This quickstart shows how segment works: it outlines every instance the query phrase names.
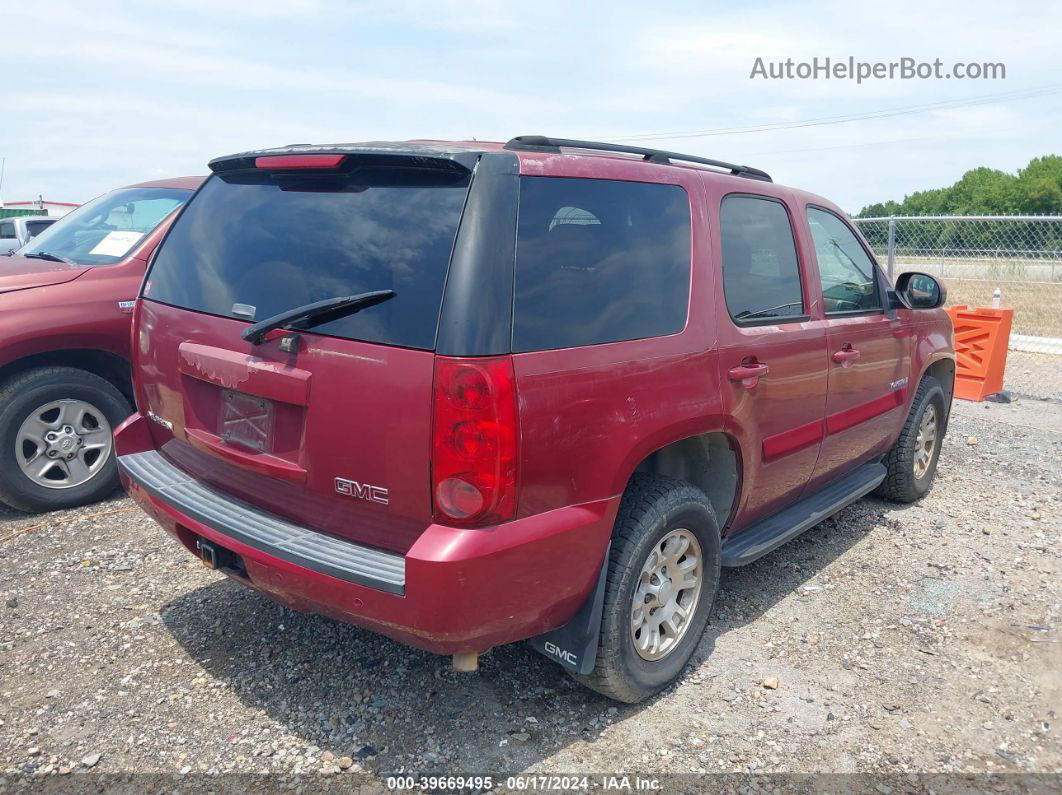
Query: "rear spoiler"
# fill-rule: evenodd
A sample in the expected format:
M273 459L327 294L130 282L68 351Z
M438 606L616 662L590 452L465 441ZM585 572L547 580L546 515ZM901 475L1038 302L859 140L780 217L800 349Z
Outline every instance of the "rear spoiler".
M373 144L322 146L298 145L239 153L215 158L208 165L213 173L254 170L283 171L289 172L333 170L343 174L363 167L426 170L449 172L455 177L467 176L472 171L482 152L471 150L450 150L445 148L414 143L386 144Z

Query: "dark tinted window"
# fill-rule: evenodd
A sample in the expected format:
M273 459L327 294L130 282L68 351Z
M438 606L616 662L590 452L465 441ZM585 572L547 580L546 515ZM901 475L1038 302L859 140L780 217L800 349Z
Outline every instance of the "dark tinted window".
M779 201L748 196L727 196L722 203L720 213L722 245L724 294L731 317L738 322L747 321L782 320L804 314L800 274L791 222L785 208Z
M679 186L589 179L526 177L521 179L515 282L513 351L544 350L666 335L681 331L686 322L690 276L690 209L686 192Z
M30 238L34 237L37 235L53 223L53 221L26 221L27 232Z
M825 313L829 314L880 310L882 306L875 279L875 268L873 262L849 227L837 216L827 211L808 207L808 220L814 242L823 295Z
M12 222L0 222L0 239L12 239L16 238L14 223Z
M176 222L159 251L145 287L147 298L214 315L234 317L234 304L254 306L256 321L323 299L391 289L397 296L353 315L313 327L313 333L425 349L434 348L442 293L452 248L468 185L467 176L408 179L366 168L351 175L273 178L264 173L212 177Z

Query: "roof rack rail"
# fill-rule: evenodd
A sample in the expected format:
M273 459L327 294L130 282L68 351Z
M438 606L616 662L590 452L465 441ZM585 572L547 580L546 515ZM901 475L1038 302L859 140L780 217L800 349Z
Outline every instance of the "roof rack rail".
M674 161L678 161L702 164L729 171L733 175L769 182L773 181L769 174L759 169L701 157L662 150L608 143L572 139L554 138L538 135L522 135L510 139L505 145L505 149L547 152L559 152L562 147L641 155L644 161L668 165Z

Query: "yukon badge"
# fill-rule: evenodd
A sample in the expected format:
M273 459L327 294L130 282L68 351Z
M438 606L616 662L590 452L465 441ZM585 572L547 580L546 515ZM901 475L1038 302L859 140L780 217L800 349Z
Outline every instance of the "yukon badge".
M151 410L146 413L149 419L163 427L169 431L173 431L173 423L165 419Z
M390 502L388 489L381 487L336 477L335 482L335 488L338 493L359 499L386 505Z

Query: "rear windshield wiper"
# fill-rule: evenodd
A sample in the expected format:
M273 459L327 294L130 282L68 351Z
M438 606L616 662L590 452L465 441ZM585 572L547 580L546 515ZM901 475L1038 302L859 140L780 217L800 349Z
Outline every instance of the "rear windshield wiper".
M398 294L393 290L381 290L356 295L327 299L297 307L263 320L248 327L241 333L241 338L255 345L260 344L268 332L280 328L306 329L348 316L364 309L391 299Z
M36 258L49 261L58 262L66 264L75 264L72 261L48 252L40 251L42 252L30 253L20 255L29 258Z

